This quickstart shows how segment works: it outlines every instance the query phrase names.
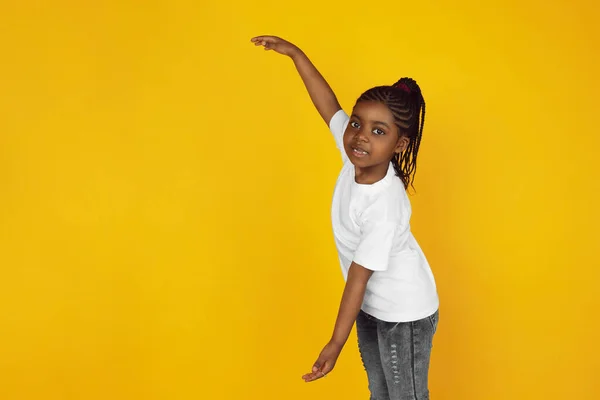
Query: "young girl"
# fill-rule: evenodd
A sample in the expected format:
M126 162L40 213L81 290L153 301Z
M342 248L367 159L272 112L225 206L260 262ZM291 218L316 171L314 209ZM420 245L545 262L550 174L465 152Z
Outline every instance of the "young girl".
M318 112L330 128L343 160L343 166L337 181L333 197L332 210L333 231L343 274L346 283L332 337L322 350L310 373L304 375L303 379L308 382L325 377L332 369L356 321L359 348L367 376L372 399L401 399L422 400L429 399L428 374L433 337L437 327L439 302L434 278L425 256L410 230L411 206L405 189L413 182L424 120L425 103L419 87L413 79L403 78L393 85L370 88L359 97L349 117L342 109L333 91L305 54L296 46L276 36L260 36L252 39L255 45L291 57Z

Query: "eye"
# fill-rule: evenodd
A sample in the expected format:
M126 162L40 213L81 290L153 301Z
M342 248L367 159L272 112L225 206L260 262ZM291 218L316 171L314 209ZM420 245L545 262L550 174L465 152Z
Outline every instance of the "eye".
M373 130L373 134L374 133L377 135L382 135L386 133L380 129L376 128Z
M353 121L350 124L353 128L358 129L359 129L360 125L357 122Z

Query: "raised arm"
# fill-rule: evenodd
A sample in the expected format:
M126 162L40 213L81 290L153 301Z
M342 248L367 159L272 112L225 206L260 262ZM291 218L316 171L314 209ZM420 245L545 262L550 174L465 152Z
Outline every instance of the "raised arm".
M328 126L334 114L341 108L335 95L330 86L303 51L293 44L278 37L274 36L258 36L250 40L257 46L262 46L267 50L273 50L280 54L286 55L292 59L315 107Z

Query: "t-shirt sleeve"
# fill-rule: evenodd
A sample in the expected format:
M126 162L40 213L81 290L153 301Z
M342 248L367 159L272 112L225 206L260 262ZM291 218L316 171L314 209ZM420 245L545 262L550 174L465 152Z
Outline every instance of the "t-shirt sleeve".
M341 153L342 159L345 162L349 160L344 149L343 140L343 136L350 119L349 117L343 109L339 109L330 120L329 127L332 133L337 147Z
M366 222L361 227L361 238L353 259L354 262L372 271L383 271L387 269L396 233L400 227L400 223L393 221L385 221L383 222Z

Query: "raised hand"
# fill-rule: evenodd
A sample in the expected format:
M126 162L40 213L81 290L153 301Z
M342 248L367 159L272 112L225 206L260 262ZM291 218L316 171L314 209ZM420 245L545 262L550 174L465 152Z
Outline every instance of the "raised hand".
M252 42L257 46L263 46L265 50L273 50L276 52L293 58L296 55L301 53L299 48L293 44L287 41L276 36L258 36L251 39Z
M326 81L309 59L304 52L295 45L287 41L276 36L258 36L251 39L251 42L258 46L263 46L265 50L273 50L278 53L290 57L294 64L302 80L315 107L328 126L332 117L341 107L334 93Z

